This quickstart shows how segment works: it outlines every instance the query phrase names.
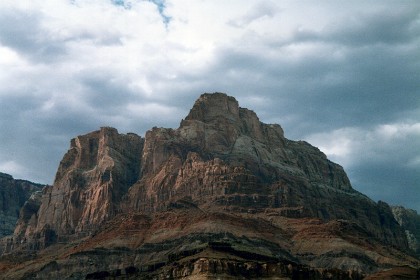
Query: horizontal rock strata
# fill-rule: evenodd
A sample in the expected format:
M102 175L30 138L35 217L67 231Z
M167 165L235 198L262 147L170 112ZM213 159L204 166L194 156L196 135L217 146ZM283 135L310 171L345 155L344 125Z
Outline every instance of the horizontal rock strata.
M120 134L116 129L106 127L71 140L70 148L61 161L53 186L46 187L43 192L32 196L22 208L15 232L3 252L31 250L49 253L48 248L57 248L56 261L50 262L41 256L36 258L38 267L34 263L26 267L27 272L10 270L8 276L48 278L67 277L140 277L144 271L154 272L157 277L178 277L200 275L215 276L226 275L242 277L306 277L296 272L309 273L314 280L334 274L335 279L356 279L384 268L408 264L418 266L418 259L412 255L417 248L411 237L417 237L416 214L393 208L384 202L374 202L354 189L342 167L330 161L320 150L306 142L286 139L280 125L262 123L253 111L240 107L235 99L222 93L202 94L177 129L153 128L147 132L144 138L132 133ZM202 252L213 252L214 258Z

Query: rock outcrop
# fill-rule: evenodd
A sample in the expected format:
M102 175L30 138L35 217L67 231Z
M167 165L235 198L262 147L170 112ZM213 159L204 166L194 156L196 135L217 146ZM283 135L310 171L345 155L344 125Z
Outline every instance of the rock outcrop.
M407 209L401 206L393 206L392 209L393 214L398 223L401 225L406 234L410 249L412 249L420 257L420 216L415 210Z
M28 181L22 180L16 180L10 175L4 173L0 173L0 238L9 235L13 233L15 228L16 223L19 217L19 212L21 208L31 195L35 192L40 192L44 185L33 183Z
M114 128L104 127L99 130L71 140L70 150L65 155L58 169L53 187L46 189L43 194L36 224L35 232L40 232L48 228L58 236L90 231L109 218L115 216L122 197L131 185L137 181L140 173L140 164L143 140L140 136L133 134L122 135ZM30 239L31 232L26 234Z
M240 107L235 99L222 93L202 94L189 113L177 129L153 128L143 138L134 134L119 134L116 129L106 127L74 139L59 166L53 186L45 188L41 195L32 196L20 211L20 218L12 240L7 245L11 254L28 249L40 252L36 259L19 270L9 258L3 266L14 267L5 276L15 278L49 278L141 277L148 274L158 277L202 276L215 277L219 275L293 278L310 276L317 280L332 274L337 279L357 279L385 268L406 265L419 266L419 260L410 255L413 244L407 231L414 234L414 228L405 217L411 216L406 213L400 215L384 202L375 202L353 189L342 167L332 162L318 149L303 141L288 140L279 124L263 124L254 112ZM56 248L56 252L42 249L50 246Z

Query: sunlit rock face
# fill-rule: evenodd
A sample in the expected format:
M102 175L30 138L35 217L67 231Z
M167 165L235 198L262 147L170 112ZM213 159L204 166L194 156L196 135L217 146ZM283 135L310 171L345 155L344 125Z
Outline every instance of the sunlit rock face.
M60 261L52 264L43 263L44 271L33 270L40 277L68 277L75 274L90 277L127 275L138 277L154 272L157 278L200 275L211 277L225 274L260 277L264 276L305 277L312 274L314 279L323 279L327 274L346 279L357 279L386 267L419 263L416 258L409 255L412 242L406 230L413 230L397 212L384 202L376 203L354 189L342 167L332 162L317 148L304 141L293 141L286 138L280 125L262 123L253 111L240 107L236 99L223 93L205 94L199 97L188 114L176 129L154 127L142 137L135 134L119 134L116 129L107 127L72 139L69 151L64 156L59 166L53 186L46 187L41 194L31 197L22 209L13 239L6 242L9 253L13 246L38 250L54 245L62 249ZM57 244L69 244L77 244L70 249ZM248 270L241 269L247 261L250 265Z
M116 214L122 197L127 191L130 186L138 180L140 172L140 163L143 146L143 140L140 136L133 134L122 135L114 128L105 127L97 131L72 139L69 151L65 155L60 163L53 186L46 189L43 193L37 221L34 231L26 234L29 239L33 233L41 232L48 228L57 236L92 230L98 225Z

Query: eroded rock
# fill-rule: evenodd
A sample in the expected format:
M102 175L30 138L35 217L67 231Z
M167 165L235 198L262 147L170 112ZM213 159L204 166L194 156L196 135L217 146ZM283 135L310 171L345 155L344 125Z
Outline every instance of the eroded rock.
M382 201L377 203L353 189L342 167L332 162L318 149L303 141L287 140L280 125L262 123L254 112L240 107L235 99L222 93L201 95L178 129L152 128L143 138L134 134L119 134L116 129L106 127L74 139L59 166L54 184L29 200L22 210L13 240L8 241L8 248L30 248L41 253L43 248L53 245L63 249L55 262L40 262L44 267L40 270L31 265L30 273L43 277L97 276L112 277L129 274L136 277L151 269L162 277L168 273L173 277L190 276L202 271L213 276L235 273L243 278L252 271L254 276L271 275L289 277L302 277L295 269L319 277L334 277L342 279L357 279L366 273L372 273L383 268L404 264L417 265L419 261L407 253L412 243L405 230L415 231L403 214ZM226 244L226 261L221 260L220 252L213 258L201 255L211 242ZM77 244L66 251L63 246ZM249 270L242 268L247 263L251 264Z

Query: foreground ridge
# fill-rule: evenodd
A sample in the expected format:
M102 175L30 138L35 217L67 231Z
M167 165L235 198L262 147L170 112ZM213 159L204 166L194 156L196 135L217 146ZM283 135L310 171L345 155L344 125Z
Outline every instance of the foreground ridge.
M280 125L262 123L253 111L240 107L236 99L223 93L205 93L199 97L178 129L154 128L148 131L144 138L133 133L121 134L114 128L106 127L71 140L70 148L60 163L53 186L48 186L23 209L13 235L2 239L0 269L5 278L102 278L199 279L209 279L220 276L239 278L283 277L287 279L361 279L392 267L416 278L419 273L418 244L419 229L414 222L419 216L404 209L394 208L383 202L376 203L354 189L342 167L332 162L318 149L303 141L293 141L286 138Z

